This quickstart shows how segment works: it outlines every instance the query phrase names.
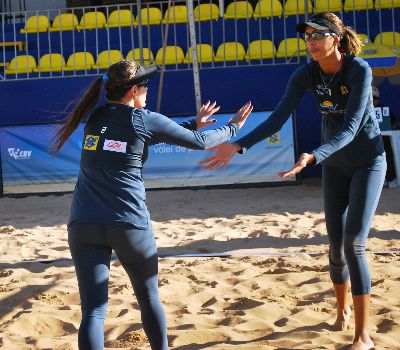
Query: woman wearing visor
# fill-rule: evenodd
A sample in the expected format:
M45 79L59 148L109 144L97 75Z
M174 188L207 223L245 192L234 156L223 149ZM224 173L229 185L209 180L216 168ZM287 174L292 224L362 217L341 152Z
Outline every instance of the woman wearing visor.
M355 337L350 349L355 350L373 349L374 345L368 333L368 317L370 301L371 282L365 255L365 247L372 219L382 190L386 169L386 163L382 138L373 109L371 89L372 73L367 63L355 56L360 51L362 44L356 33L351 29L343 24L339 17L331 13L324 13L313 16L305 23L297 24L297 31L303 33L308 49L313 61L297 69L291 77L284 95L270 118L233 144L226 143L216 148L217 152L207 159L201 162L206 169L224 168L236 152L243 153L252 146L279 131L299 102L306 90L311 90L322 116L322 145L308 153L303 153L290 171L277 174L283 178L293 176L310 164L322 164L322 172L326 225L330 243L329 262L330 273L337 300L337 317L333 327L341 331L348 328L351 311L348 300L348 291L351 283L355 316Z
M215 146L234 137L252 111L251 102L244 105L226 125L214 130L199 132L195 130L215 122L207 119L220 108L208 103L202 106L195 119L180 125L162 115L145 109L148 79L158 71L156 66L139 66L133 61L124 60L110 66L103 77L96 79L79 102L53 140L53 148L57 153L80 123L89 115L85 128L79 175L73 196L68 228L68 241L77 276L81 300L82 316L78 337L79 350L99 350L104 348L104 322L108 301L108 285L111 255L113 249L130 279L140 307L143 327L153 350L164 350L168 348L165 316L158 296L158 261L156 244L145 200L145 189L142 179L142 169L147 156L149 145L163 142L200 150ZM103 81L105 86L107 103L92 110L99 99Z

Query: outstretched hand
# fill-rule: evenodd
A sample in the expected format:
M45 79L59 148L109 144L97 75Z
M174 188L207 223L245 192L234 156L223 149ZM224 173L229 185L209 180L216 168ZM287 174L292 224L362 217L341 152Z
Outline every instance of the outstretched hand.
M212 156L198 163L202 165L206 165L201 170L213 170L221 166L221 170L225 169L230 160L241 148L238 144L234 143L232 144L228 143L224 143L209 149L216 151ZM239 129L243 126L253 109L251 101L249 101L238 110L234 117L229 120L230 123L235 123L238 125Z
M299 159L293 167L293 168L286 172L279 172L277 175L278 177L285 178L294 176L298 173L302 171L307 165L313 163L316 157L312 154L304 153L302 153L299 158Z
M195 118L197 126L197 129L200 129L212 124L216 123L216 119L207 119L215 113L220 109L220 106L214 107L216 106L216 102L215 100L212 104L209 100L208 102L202 105L200 109Z
M252 112L253 108L251 101L249 101L244 105L236 112L235 116L230 119L229 122L233 123L237 123L239 129L244 125L247 119L251 112Z
M230 160L241 148L238 144L232 143L234 144L228 143L224 143L209 149L212 151L217 151L212 156L206 159L199 162L199 164L207 164L201 170L213 170L221 166L222 171L225 168Z

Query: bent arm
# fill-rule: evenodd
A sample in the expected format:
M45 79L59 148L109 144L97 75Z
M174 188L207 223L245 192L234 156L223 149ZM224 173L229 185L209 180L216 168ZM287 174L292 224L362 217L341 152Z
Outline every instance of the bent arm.
M267 120L263 122L249 133L235 142L237 144L241 147L242 152L245 152L249 148L280 130L302 98L307 88L307 82L310 78L307 76L306 72L302 67L294 73L290 79L285 93L274 111Z
M177 145L193 149L200 150L211 148L226 141L235 136L239 128L236 123L230 123L217 129L200 132L181 126L165 116L160 114L144 110L142 114L146 142L150 144L165 143Z
M355 137L361 128L361 124L371 93L372 73L370 68L366 65L360 67L357 71L353 73L349 80L351 88L350 95L347 104L343 124L340 130L325 143L312 152L315 157L315 164L319 163L331 155L349 144Z

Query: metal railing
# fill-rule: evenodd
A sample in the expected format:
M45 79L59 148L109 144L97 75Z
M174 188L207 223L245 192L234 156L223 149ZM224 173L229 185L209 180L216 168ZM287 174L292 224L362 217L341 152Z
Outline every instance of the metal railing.
M193 55L198 58L199 69L285 64L298 64L306 54L304 40L295 32L295 25L317 11L332 9L350 26L371 39L381 32L400 32L400 9L394 7L394 0L391 7L382 0L361 0L361 5L357 0L328 1L328 8L322 9L317 0L313 3L309 0L261 0L253 7L248 1L235 1L221 7L210 1L193 0L193 18L188 17L187 7L180 2L170 0L120 5L55 9L37 11L1 12L0 39L0 70L1 80L53 78L75 76L99 75L116 59L132 57L144 64L155 62L160 65L164 61L166 70L190 70L193 66ZM197 50L191 50L190 25L194 30ZM394 44L400 45L396 36Z

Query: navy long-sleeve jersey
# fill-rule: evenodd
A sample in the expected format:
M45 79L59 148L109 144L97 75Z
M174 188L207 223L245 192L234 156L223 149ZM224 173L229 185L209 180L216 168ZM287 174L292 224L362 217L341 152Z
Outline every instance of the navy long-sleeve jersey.
M301 67L294 72L289 82L285 93L275 110L268 119L248 134L236 141L242 148L244 152L253 145L280 130L300 101L306 90L311 90L316 100L318 108L322 115L321 140L321 146L312 151L316 159L316 164L321 163L330 166L355 166L364 164L377 155L382 154L384 150L380 129L373 109L371 85L372 79L372 72L367 63L360 58L349 55L345 55L342 69L333 76L324 76L317 62L312 62ZM305 123L299 117L296 123Z
M142 178L142 168L147 157L149 145L164 142L198 150L210 148L226 141L235 136L239 126L235 123L230 123L217 129L200 132L195 130L196 124L194 120L185 122L180 125L163 115L144 109L138 109L123 104L109 103L95 109L89 118L85 126L80 168L79 174L73 197L69 224L75 222L98 223L129 223L138 228L145 228L148 224L149 217L145 201L145 190Z

